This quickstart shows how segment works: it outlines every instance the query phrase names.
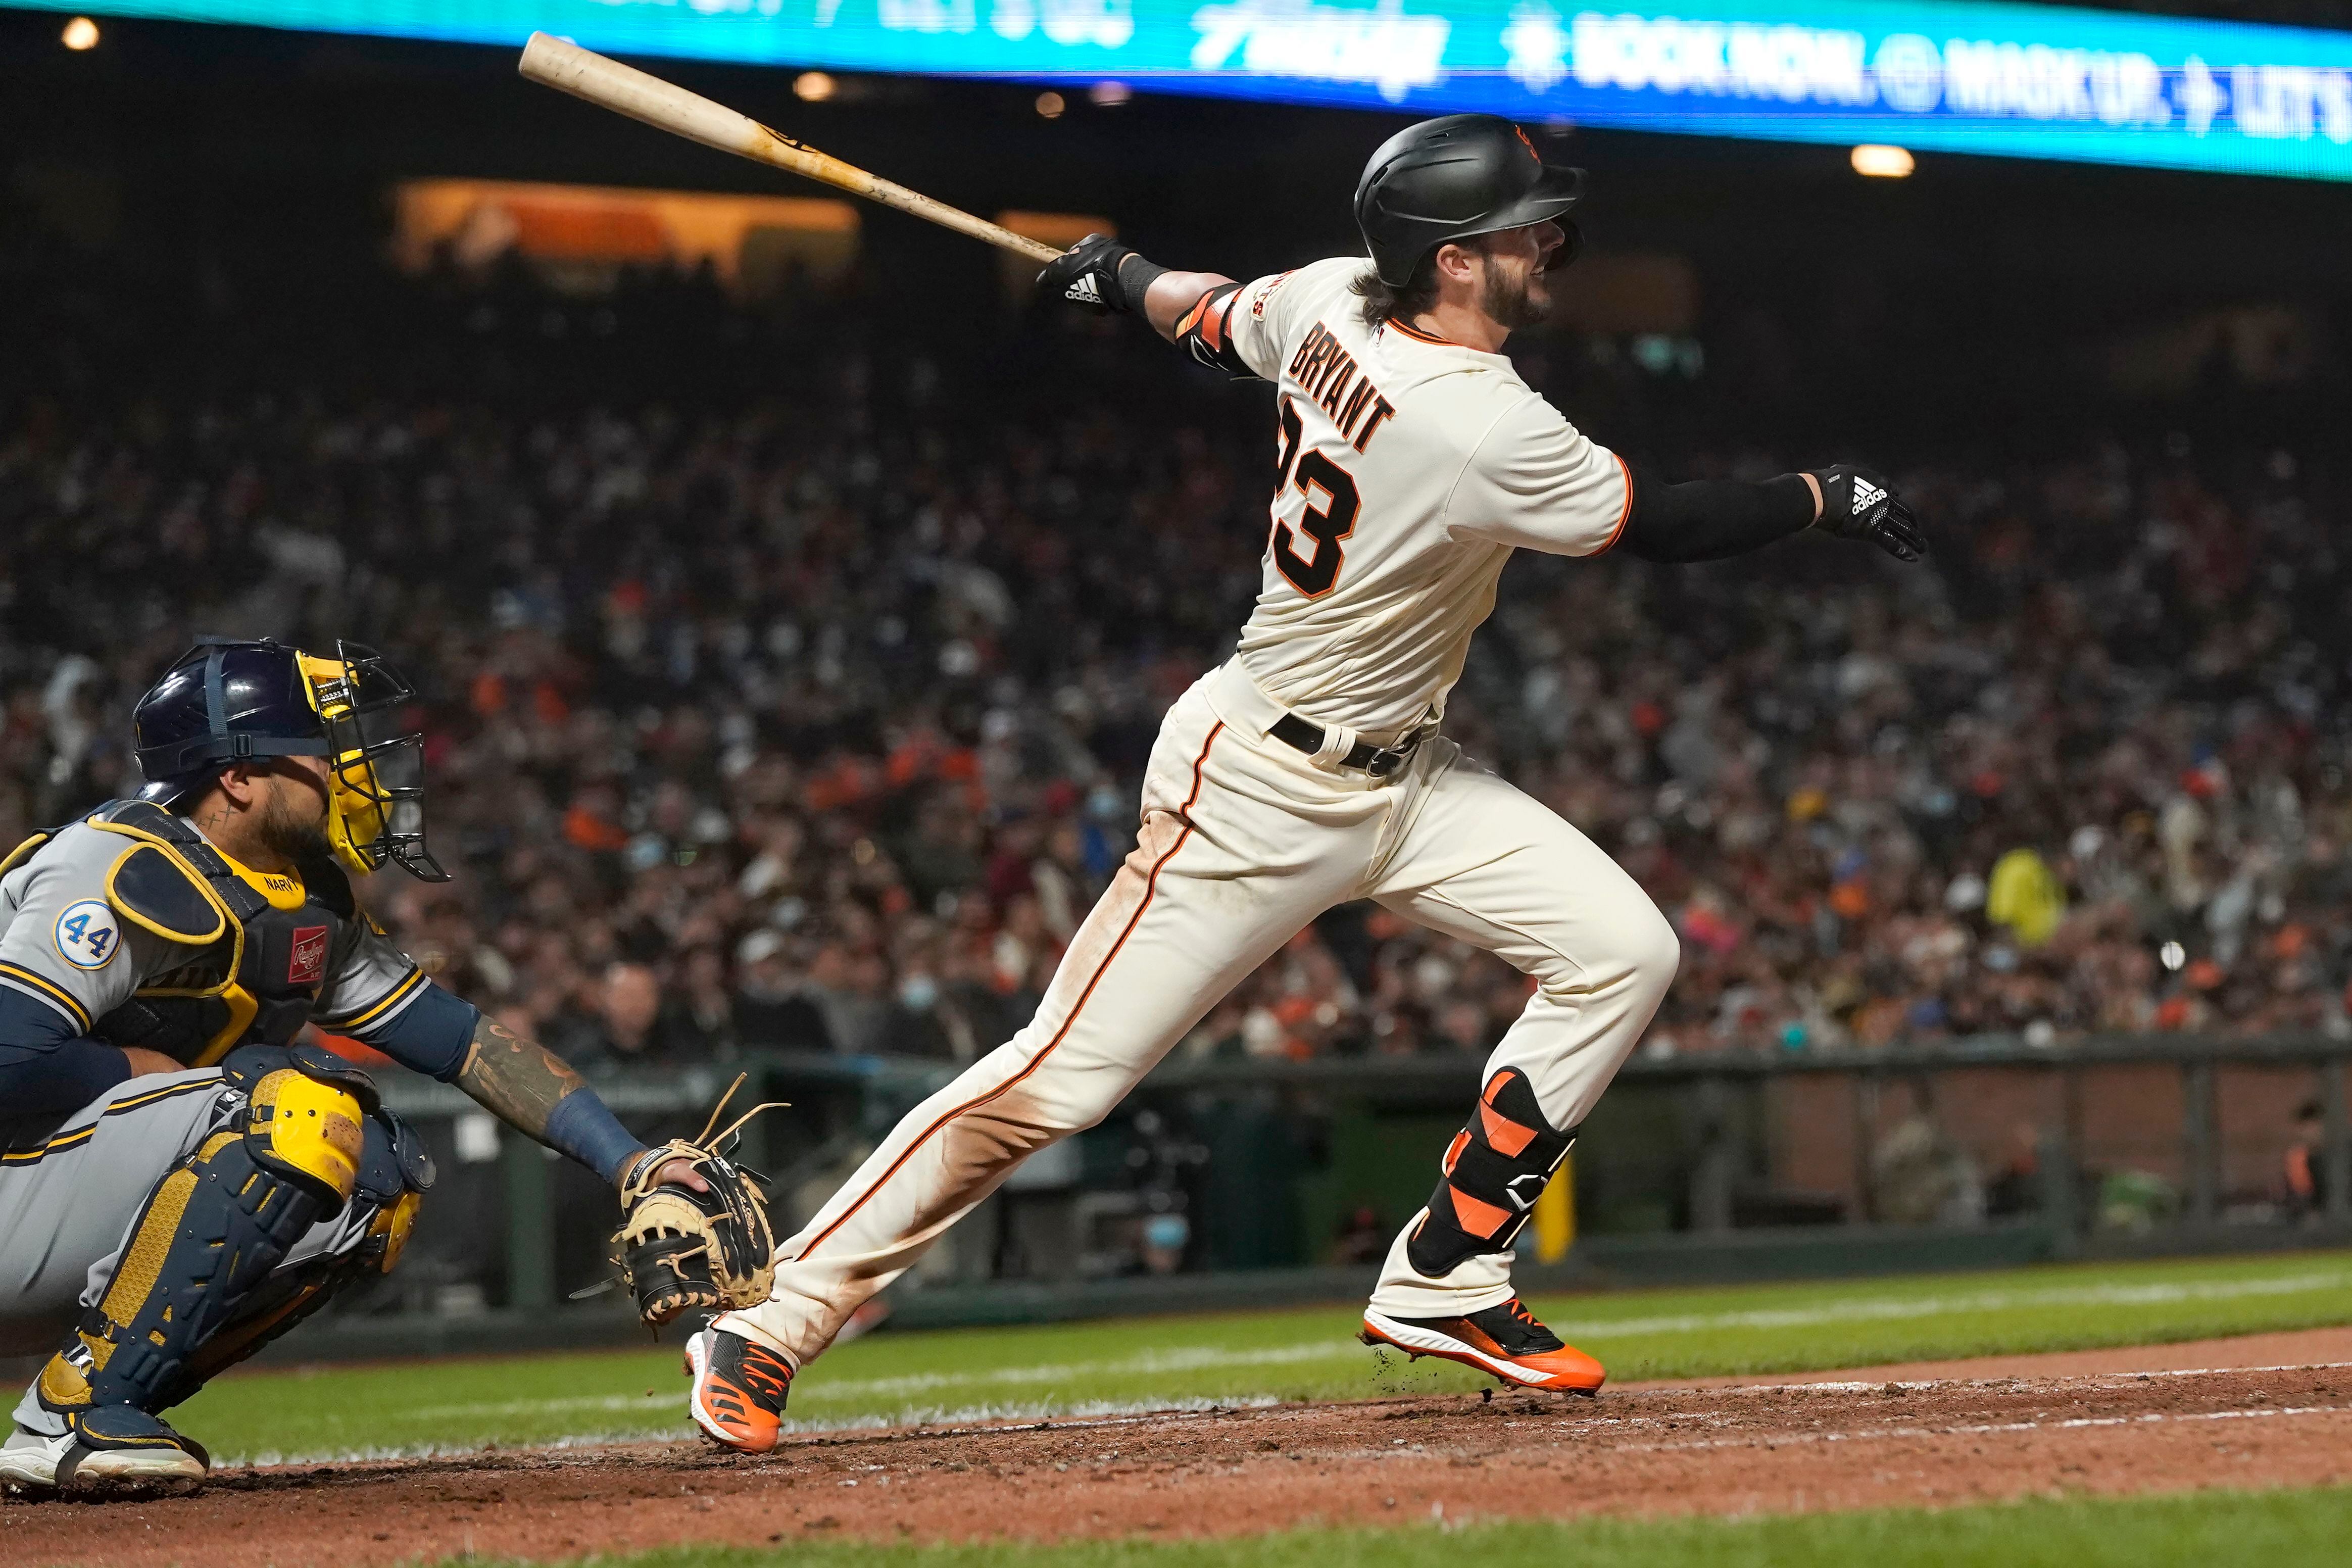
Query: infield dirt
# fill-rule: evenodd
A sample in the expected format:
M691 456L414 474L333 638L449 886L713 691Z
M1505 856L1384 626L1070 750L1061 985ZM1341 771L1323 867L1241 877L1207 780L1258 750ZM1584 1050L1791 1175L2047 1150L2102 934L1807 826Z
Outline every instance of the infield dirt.
M2331 1483L2352 1479L2352 1329L2187 1344L1866 1370L1802 1378L1624 1386L1589 1402L1506 1393L980 1426L800 1435L757 1460L684 1443L477 1454L460 1458L228 1470L192 1497L8 1504L0 1523L8 1562L142 1568L201 1562L208 1568L373 1568L461 1553L553 1559L689 1542L752 1545L845 1536L887 1540L1241 1534L1323 1521L1355 1524L1505 1517L1773 1512L1983 1502L2051 1491L2109 1494Z

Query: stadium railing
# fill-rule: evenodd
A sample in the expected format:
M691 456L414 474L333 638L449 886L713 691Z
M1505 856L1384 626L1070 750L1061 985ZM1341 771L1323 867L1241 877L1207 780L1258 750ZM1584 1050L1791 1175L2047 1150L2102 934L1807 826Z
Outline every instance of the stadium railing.
M1559 1286L1873 1273L2144 1252L2270 1247L2352 1239L2352 1138L2345 1083L2352 1040L2310 1036L2097 1036L2046 1046L1998 1036L1863 1049L1735 1050L1636 1058L1626 1064L1580 1146L1575 1206L1634 1213L1636 1224L1588 1225L1563 1258L1538 1261L1523 1244L1522 1283ZM415 1322L417 1316L528 1322L548 1342L593 1342L626 1321L614 1298L584 1311L562 1310L583 1260L559 1258L559 1241L611 1221L582 1177L523 1140L498 1135L470 1101L445 1086L404 1079L385 1097L457 1159L496 1167L496 1180L425 1210L442 1251L479 1260L488 1283L353 1321L310 1343L345 1339L382 1354L397 1341L442 1349L469 1342L461 1327ZM1133 1148L1139 1110L1196 1139L1197 1166L1247 1164L1284 1117L1321 1129L1325 1141L1377 1152L1366 1169L1392 1194L1425 1194L1444 1129L1475 1095L1480 1058L1462 1057L1176 1059L1150 1075L1108 1128ZM848 1171L898 1115L955 1075L952 1063L904 1058L759 1051L726 1066L614 1074L597 1079L617 1113L648 1137L695 1130L735 1071L750 1075L744 1091L794 1105L750 1127L739 1158L773 1178L781 1233ZM996 1279L1003 1232L978 1260L893 1292L903 1323L1041 1321L1123 1310L1343 1298L1369 1282L1366 1266L1318 1264L1312 1226L1292 1226L1292 1249L1236 1268L1218 1233L1235 1209L1203 1194L1193 1177L1193 1237L1182 1274L1119 1278L1096 1261ZM2006 1116L2032 1128L2031 1157L2009 1173L2005 1206L1976 1202L1899 1224L1885 1156L1891 1130L1915 1119L1929 1128L1927 1165L1978 1163ZM2293 1116L2309 1100L2321 1110L2315 1185L2304 1203L2274 1189L2269 1152L2285 1152ZM1292 1164L1225 1173L1259 1207L1297 1205L1299 1190L1331 1178ZM1090 1174L1076 1161L1045 1185L1069 1194L1133 1180L1115 1157ZM1650 1158L1633 1178L1611 1173L1629 1153Z

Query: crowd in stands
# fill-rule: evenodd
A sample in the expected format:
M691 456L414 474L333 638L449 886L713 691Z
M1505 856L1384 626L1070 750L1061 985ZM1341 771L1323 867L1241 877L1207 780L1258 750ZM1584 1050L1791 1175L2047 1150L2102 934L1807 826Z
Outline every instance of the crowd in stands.
M381 874L363 895L437 976L567 1055L588 1063L702 1060L761 1047L970 1059L1024 1022L1077 922L1132 844L1139 773L1162 710L1227 651L1258 587L1269 434L1257 391L1224 386L1146 342L1053 319L963 350L866 330L854 302L784 317L742 313L682 282L572 301L511 281L499 292L385 281L375 336L359 348L256 324L255 377L119 374L162 356L61 284L17 324L41 342L0 384L0 846L133 786L129 705L195 632L352 638L381 647L419 688L444 886ZM1448 731L1591 836L1640 879L1684 936L1684 966L1645 1050L1814 1049L2013 1031L2033 1043L2104 1031L2343 1032L2352 962L2352 802L2343 689L2352 642L2343 492L2326 452L2090 437L2030 457L1918 449L1893 463L1937 550L1916 569L1814 537L1711 568L1520 557L1451 704ZM1317 921L1213 1011L1181 1050L1239 1055L1484 1053L1519 1011L1528 984L1498 961L1360 905ZM709 360L637 396L569 368L620 352L649 316ZM1777 472L1824 453L1754 453L1722 445L1645 455L1679 472ZM1552 343L1550 389L1576 417L1571 350ZM252 299L208 306L236 326L265 313Z

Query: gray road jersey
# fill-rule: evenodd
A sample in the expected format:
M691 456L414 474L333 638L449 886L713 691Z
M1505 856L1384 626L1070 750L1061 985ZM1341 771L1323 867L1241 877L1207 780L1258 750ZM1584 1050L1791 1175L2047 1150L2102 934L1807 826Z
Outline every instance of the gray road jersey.
M245 923L246 940L194 944L163 934L139 917L136 901L109 880L141 840L81 821L68 826L0 878L0 984L28 994L60 1013L79 1034L99 1034L120 1044L142 1044L107 1026L134 1003L176 1002L208 992L222 998L230 1022L251 1002L244 1021L257 1028L269 1026L265 1009L272 997L299 1005L299 1015L360 1038L382 1029L421 993L425 984L416 965L361 911L341 919L311 901L288 910L270 904ZM293 879L247 873L257 906L273 890L281 902L304 891ZM231 973L232 949L242 960Z

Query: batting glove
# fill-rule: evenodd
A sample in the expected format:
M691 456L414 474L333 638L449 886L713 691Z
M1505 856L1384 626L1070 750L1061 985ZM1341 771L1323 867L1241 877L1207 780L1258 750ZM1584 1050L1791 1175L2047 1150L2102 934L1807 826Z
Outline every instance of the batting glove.
M1841 538L1865 541L1906 563L1919 559L1927 552L1927 541L1911 509L1895 495L1888 479L1874 470L1850 465L1839 465L1812 472L1822 490L1822 513L1813 525Z
M1036 279L1040 293L1078 305L1095 314L1127 313L1137 309L1137 302L1129 298L1119 279L1122 264L1139 254L1110 237L1097 234L1087 236L1045 267ZM1155 277L1159 268L1150 269Z

